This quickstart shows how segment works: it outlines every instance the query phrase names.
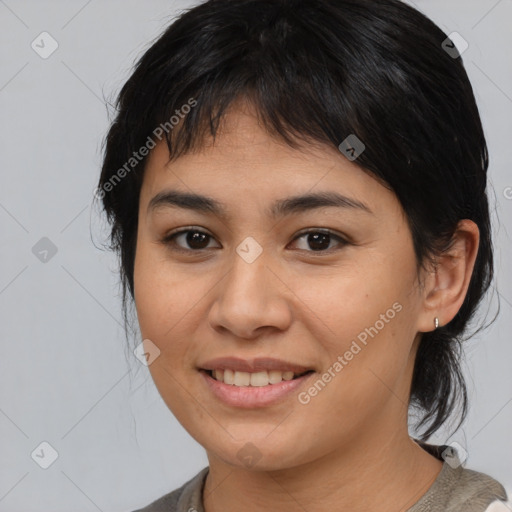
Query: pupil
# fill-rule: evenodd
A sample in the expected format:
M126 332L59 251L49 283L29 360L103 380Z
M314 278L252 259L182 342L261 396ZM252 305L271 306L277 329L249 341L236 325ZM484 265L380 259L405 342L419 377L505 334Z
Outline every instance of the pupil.
M320 250L325 248L329 246L329 240L330 234L321 233L308 234L308 242L313 250Z
M190 247L194 248L199 249L205 248L208 244L207 243L207 237L210 236L204 233L196 232L191 231L187 235L187 243L188 243ZM202 244L201 242L204 242L206 239L206 244Z

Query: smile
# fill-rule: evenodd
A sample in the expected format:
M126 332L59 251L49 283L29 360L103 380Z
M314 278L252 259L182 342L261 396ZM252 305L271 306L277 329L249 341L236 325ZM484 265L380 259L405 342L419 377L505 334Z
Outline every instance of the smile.
M209 373L211 377L220 382L230 385L241 387L260 387L278 384L283 381L289 381L297 378L311 371L307 371L296 375L293 371L284 371L275 370L254 372L252 373L241 371L235 371L228 369L220 370L210 370Z
M253 359L247 359L236 357L228 356L213 359L200 363L197 368L202 376L208 391L212 396L224 404L234 407L246 409L273 405L292 397L293 393L297 389L316 372L311 366L307 367L298 363L270 357L260 357Z

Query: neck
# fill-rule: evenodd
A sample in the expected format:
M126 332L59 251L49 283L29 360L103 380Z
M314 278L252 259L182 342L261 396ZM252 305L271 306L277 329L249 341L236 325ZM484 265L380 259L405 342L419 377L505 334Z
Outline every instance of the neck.
M401 432L380 428L377 437L374 430L368 436L360 435L339 449L305 463L290 468L260 471L255 468L250 470L227 464L212 453L208 453L210 469L206 479L203 497L205 512L239 512L242 498L244 512L259 512L263 510L309 510L319 512L345 509L354 512L361 512L373 509L388 512L405 511L418 501L433 483L441 471L442 463L411 440L406 428Z

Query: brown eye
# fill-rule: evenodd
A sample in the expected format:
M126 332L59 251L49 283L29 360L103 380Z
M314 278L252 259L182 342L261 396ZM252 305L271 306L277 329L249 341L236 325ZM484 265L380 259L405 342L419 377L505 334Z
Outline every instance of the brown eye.
M328 252L330 244L335 240L339 245L343 246L348 244L348 241L330 231L311 230L303 233L294 239L296 240L305 239L305 247L301 249L311 252Z
M185 229L171 234L165 237L162 241L165 245L169 245L174 249L180 251L200 251L208 248L208 243L213 237L207 233L197 229ZM181 243L177 243L177 240L181 240Z

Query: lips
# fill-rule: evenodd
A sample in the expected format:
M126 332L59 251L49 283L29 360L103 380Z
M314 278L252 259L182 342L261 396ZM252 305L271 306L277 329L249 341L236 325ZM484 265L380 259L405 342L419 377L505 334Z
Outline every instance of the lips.
M206 361L198 366L198 370L211 393L221 402L235 408L247 409L272 406L291 398L294 392L302 386L314 376L315 370L297 363L274 358L264 357L252 359L244 359L233 357L222 357Z
M292 406L294 402L290 402L296 395L299 390L314 378L315 372L312 370L301 376L288 380L283 380L277 383L267 383L260 381L256 382L256 386L250 385L238 385L228 384L211 376L209 370L200 369L199 372L206 387L214 398L225 405L238 409L246 409L261 408L275 406L286 401ZM250 374L236 371L235 376L239 374L247 378ZM258 373L251 372L250 375L251 382L254 376L258 377ZM228 369L223 372L232 372ZM277 363L283 364L282 360ZM217 372L224 370L214 370Z
M310 367L306 367L299 364L286 361L274 358L269 358L265 357L252 359L244 359L233 357L222 357L209 360L199 365L199 369L208 371L219 370L228 370L241 372L254 373L268 371L292 372L296 375L300 375L315 369Z

